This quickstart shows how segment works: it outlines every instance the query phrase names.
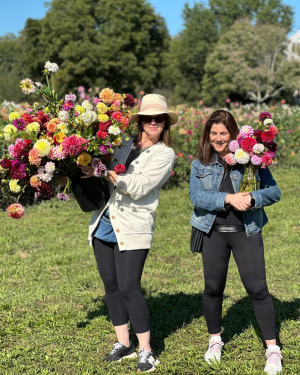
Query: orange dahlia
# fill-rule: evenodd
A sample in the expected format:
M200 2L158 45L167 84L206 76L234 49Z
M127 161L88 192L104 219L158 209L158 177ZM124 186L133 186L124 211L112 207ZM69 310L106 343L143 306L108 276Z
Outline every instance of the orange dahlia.
M31 177L30 180L30 185L35 188L39 188L41 185L42 184L40 180L39 180L37 175L35 175Z
M50 120L47 125L47 128L48 132L52 133L52 134L56 132L58 128L58 125L63 122L59 119L57 118L53 118L55 119Z
M114 98L115 94L112 89L106 88L102 90L99 95L100 99L105 103L108 104L114 101Z
M30 164L32 165L39 166L41 162L41 155L39 150L35 148L31 149L28 156Z
M122 95L117 93L114 95L113 102L119 101L121 104L124 100L124 99Z

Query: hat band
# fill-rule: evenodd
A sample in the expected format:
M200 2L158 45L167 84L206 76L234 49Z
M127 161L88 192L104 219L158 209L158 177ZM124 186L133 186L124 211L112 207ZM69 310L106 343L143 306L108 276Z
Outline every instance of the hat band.
M155 104L155 103L153 104L149 104L142 106L140 111L142 112L143 111L149 109L157 109L159 110L168 111L167 107L159 104Z

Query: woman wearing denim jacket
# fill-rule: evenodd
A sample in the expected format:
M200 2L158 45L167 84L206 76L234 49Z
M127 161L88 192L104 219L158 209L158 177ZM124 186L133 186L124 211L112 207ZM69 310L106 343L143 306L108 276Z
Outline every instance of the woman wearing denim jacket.
M267 287L264 260L264 250L261 230L268 220L263 208L279 201L281 193L269 170L260 168L258 175L260 182L260 190L249 193L239 193L239 188L243 178L244 170L242 164L231 167L224 162L224 158L229 151L228 148L230 141L236 139L239 132L238 127L231 113L223 110L217 110L210 117L204 126L197 159L193 161L190 182L190 196L194 209L191 219L192 226L203 232L202 254L204 271L205 285L203 296L203 309L210 336L208 351L205 354L205 360L209 363L214 360L220 361L223 344L221 336L222 297L225 286L230 255L232 251L244 286L252 302L255 314L267 346L266 354L267 360L265 371L269 374L275 374L282 371L280 349L276 344L275 314L272 300Z

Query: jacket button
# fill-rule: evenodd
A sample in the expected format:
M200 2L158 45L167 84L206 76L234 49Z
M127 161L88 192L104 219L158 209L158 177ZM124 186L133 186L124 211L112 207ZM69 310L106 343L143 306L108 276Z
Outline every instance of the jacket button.
M115 219L115 216L110 217L113 219Z
M122 242L120 242L120 245L124 245L124 243Z
M119 233L121 231L118 229L116 229L116 232Z
M235 182L237 179L237 177L234 177Z
M260 207L260 204L256 205L259 207Z
M252 232L248 233L251 235L254 233Z

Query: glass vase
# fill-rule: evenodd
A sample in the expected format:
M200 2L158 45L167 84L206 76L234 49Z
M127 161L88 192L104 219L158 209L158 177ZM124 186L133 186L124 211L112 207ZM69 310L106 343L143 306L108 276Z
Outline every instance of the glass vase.
M244 166L244 174L242 182L240 186L240 188L239 192L250 192L261 189L260 188L260 182L257 177L258 168L251 164L251 165Z

